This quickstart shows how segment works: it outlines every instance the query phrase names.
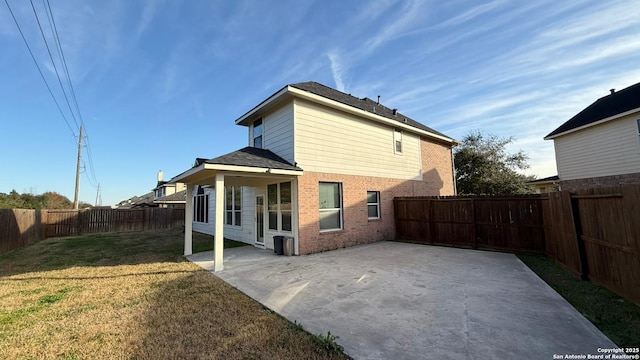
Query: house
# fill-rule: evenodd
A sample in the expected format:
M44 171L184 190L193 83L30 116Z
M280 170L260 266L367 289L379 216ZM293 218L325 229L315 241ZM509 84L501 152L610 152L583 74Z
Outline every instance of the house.
M546 136L544 140L553 140L554 144L559 181L562 190L568 190L633 183L640 183L640 83L618 91L612 89L610 94L599 99Z
M126 200L121 201L117 204L113 206L114 208L123 209L145 208L150 207L155 207L158 205L154 205L153 202L154 193L152 191L141 196L134 196Z
M153 204L159 207L164 208L171 207L184 208L186 203L186 186L182 183L172 183L164 181L163 172L161 169L157 175L157 186L152 190L153 194Z
M559 177L556 175L548 177L526 182L526 183L535 187L537 193L541 194L558 191L560 190L559 181Z
M180 208L184 208L186 201L186 186L182 183L170 183L163 180L163 172L159 171L157 175L157 186L149 192L141 196L135 196L129 199L120 202L113 207L115 208L126 209L139 208L158 207L165 208L169 207Z
M395 238L393 197L403 196L454 195L452 150L455 140L369 98L358 98L315 82L306 82L286 85L235 120L236 124L247 128L247 147L212 159L197 158L192 168L173 178L170 183L184 182L188 192L185 215L185 256L192 253L192 230L214 235L215 270L222 270L222 238L226 237L268 249L274 248L273 237L277 235L293 237L294 254L306 254Z

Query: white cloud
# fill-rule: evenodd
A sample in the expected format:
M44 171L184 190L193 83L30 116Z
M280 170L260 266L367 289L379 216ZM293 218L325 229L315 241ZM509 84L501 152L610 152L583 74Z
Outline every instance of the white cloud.
M346 74L346 70L342 62L339 52L336 50L330 50L326 54L330 62L330 65L333 77L337 90L344 92L345 90L345 86L343 78Z
M433 28L435 29L456 26L474 19L479 16L492 10L500 5L504 3L504 1L492 1L492 2L484 4L474 7L470 9L465 12L455 16L435 25Z
M137 27L136 32L136 38L139 38L145 31L149 25L156 11L156 8L162 3L158 0L150 0L145 3L145 6L142 12L142 15Z

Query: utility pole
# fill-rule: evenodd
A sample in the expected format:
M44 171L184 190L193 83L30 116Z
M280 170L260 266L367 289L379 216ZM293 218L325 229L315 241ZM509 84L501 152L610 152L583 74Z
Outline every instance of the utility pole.
M98 206L98 202L100 191L100 183L98 183L96 196L95 205L93 206Z
M83 130L83 126L81 125L80 127L78 143L77 160L76 176L75 183L74 207L75 210L78 210L79 206L79 200L78 200L80 180L80 175L81 153L82 146Z

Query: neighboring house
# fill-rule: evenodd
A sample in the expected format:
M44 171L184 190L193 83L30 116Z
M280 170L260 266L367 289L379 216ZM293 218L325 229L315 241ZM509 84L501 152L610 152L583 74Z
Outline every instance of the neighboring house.
M177 207L184 208L186 201L186 186L182 183L171 183L163 180L163 171L160 170L157 175L157 186L152 190L154 195L153 203L162 208L173 207Z
M153 203L154 194L152 191L141 196L135 196L126 200L124 200L115 205L114 208L125 209L141 208L150 207L157 207Z
M619 91L611 90L611 94L601 98L586 108L545 137L545 140L553 140L554 144L559 181L562 190L573 190L601 186L608 186L631 183L640 183L640 83Z
M159 198L155 198L152 202L161 208L184 208L186 203L186 189L176 193Z
M559 181L559 177L556 175L552 176L527 182L527 184L531 185L535 187L537 193L541 194L546 193L560 191Z
M186 210L185 255L192 254L191 230L215 235L215 270L222 270L222 238L226 237L269 249L273 248L273 235L292 236L295 254L305 254L395 238L393 197L401 196L454 195L452 150L455 140L371 99L355 97L314 82L304 82L285 86L236 120L236 124L247 127L247 147L213 159L198 158L192 168L173 178L170 183L185 182L188 192Z
M182 183L170 183L163 180L163 172L159 171L157 175L157 186L150 192L141 196L135 196L129 199L120 202L114 206L114 208L127 209L133 208L154 207L169 208L167 207L183 208L185 207L186 199L186 186Z

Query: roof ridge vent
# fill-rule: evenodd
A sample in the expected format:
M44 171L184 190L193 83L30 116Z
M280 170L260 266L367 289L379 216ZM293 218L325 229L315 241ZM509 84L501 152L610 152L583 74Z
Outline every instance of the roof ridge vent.
M613 94L616 92L615 88L611 88L613 89L610 89L610 93Z
M394 116L397 115L397 110L395 107L393 110L392 108L392 113Z

